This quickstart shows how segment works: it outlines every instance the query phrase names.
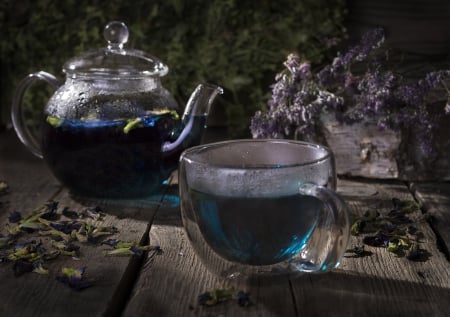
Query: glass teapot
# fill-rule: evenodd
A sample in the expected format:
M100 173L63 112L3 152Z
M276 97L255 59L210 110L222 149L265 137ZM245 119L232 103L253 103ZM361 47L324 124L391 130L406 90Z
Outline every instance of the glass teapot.
M160 78L168 73L168 67L158 59L141 51L123 48L128 39L128 29L123 22L113 21L104 28L104 36L108 43L106 48L88 52L65 63L63 67L66 79L63 84L53 75L42 71L28 75L18 86L13 99L12 112L12 123L19 138L31 152L45 160L57 179L74 194L84 197L107 198L143 198L159 193L163 183L177 167L180 154L185 149L199 143L210 107L217 94L223 92L220 87L208 84L200 84L192 94L182 116L176 101L162 85ZM53 86L55 90L44 110L41 132L38 137L27 124L23 103L23 95L34 82L42 80Z

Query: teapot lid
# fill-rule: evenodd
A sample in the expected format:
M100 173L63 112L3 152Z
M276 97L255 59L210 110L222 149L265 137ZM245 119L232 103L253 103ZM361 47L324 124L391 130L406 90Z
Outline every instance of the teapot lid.
M144 52L137 50L124 48L125 43L128 41L129 32L124 22L114 21L107 24L103 33L104 37L109 45L105 48L87 52L66 62L63 67L63 71L68 75L75 78L79 76L108 78L112 79L129 78L139 78L151 76L163 76L167 74L168 70L168 66L164 64L157 58Z

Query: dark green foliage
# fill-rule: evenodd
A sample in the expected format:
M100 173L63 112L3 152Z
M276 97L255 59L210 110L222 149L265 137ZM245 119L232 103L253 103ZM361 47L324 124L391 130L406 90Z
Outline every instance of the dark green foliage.
M249 119L257 109L264 108L273 77L289 52L296 51L315 63L321 62L328 51L330 42L341 37L344 31L343 26L344 0L293 0L265 1L209 0L157 0L153 1L141 0L130 1L118 0L67 0L63 1L49 0L11 0L0 3L0 24L2 32L0 47L2 105L9 107L13 89L26 74L42 69L53 73L62 79L61 67L67 59L87 50L105 46L102 32L106 23L112 20L123 20L130 28L130 41L127 46L145 51L158 57L171 67L169 74L164 80L164 84L181 102L185 102L197 83L207 81L219 84L225 88L225 94L220 101L227 118L225 123L236 133L248 130Z

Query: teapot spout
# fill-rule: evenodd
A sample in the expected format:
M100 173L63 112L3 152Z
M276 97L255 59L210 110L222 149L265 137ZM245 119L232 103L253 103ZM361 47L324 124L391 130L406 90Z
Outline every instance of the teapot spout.
M182 131L174 142L165 142L162 147L162 152L166 154L171 154L175 152L180 152L189 147L197 145L200 143L202 132L205 127L206 119L208 115L212 104L216 96L223 93L223 89L218 86L210 84L199 84L190 97L185 109L182 119L183 129Z

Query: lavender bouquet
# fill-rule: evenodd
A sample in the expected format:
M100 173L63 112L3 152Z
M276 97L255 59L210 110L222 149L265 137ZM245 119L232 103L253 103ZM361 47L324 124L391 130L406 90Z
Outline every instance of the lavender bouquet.
M276 75L267 111L257 111L251 121L250 129L254 138L286 138L308 140L314 140L319 133L321 122L320 117L325 113L333 113L337 121L344 124L361 123L374 124L380 129L391 129L397 131L407 131L413 127L421 151L433 156L433 136L438 128L438 120L445 114L450 114L450 106L448 102L448 90L444 82L450 78L450 70L442 70L429 73L418 81L412 81L391 69L387 68L388 62L387 54L380 54L385 39L383 29L374 29L365 34L358 45L352 47L344 54L338 53L331 64L325 66L319 71L314 73L309 62L294 54L289 55L283 66L287 68ZM443 106L437 111L430 111L430 104Z

